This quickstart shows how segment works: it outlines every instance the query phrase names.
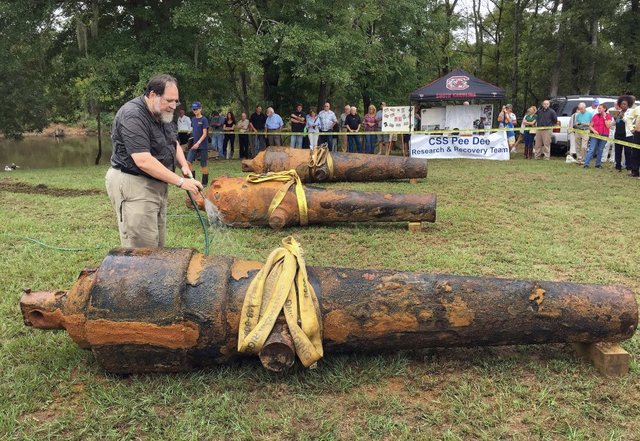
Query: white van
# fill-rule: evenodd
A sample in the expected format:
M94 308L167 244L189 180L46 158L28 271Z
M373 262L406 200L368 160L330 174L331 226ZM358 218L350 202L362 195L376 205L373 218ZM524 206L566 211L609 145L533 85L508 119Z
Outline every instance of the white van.
M554 129L552 136L552 149L555 153L566 154L569 147L567 129L571 116L580 102L584 102L589 108L597 97L600 103L606 105L608 109L614 106L618 97L614 96L582 95L571 95L569 96L563 96L555 97L550 99L551 104L550 106L556 113L561 127Z

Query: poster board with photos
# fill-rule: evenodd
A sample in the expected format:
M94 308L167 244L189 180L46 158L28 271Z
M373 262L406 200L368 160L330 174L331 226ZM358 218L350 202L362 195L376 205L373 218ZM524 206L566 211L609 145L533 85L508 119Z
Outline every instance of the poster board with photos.
M413 128L413 114L414 110L413 106L385 106L382 113L382 131L411 131Z

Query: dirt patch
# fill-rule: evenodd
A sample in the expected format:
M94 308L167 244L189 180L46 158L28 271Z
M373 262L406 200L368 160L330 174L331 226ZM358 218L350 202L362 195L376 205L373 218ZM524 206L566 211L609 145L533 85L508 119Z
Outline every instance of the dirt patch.
M31 184L18 182L0 181L0 191L6 191L16 193L36 194L61 197L71 197L103 194L104 190L93 189L83 190L77 189L55 188L51 188L44 184L31 185Z

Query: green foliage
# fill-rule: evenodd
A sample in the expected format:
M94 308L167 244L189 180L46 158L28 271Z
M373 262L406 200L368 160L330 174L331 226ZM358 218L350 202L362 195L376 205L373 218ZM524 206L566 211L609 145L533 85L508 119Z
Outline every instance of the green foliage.
M53 1L28 1L12 2L4 1L0 2L0 70L0 95L4 101L0 109L0 132L10 136L17 136L28 130L40 130L46 125L48 116L47 77L51 70L45 61L45 55L54 34L52 27Z
M98 111L114 112L126 101L141 93L150 76L163 71L178 77L182 102L201 101L207 114L213 109L252 110L255 104L272 105L285 116L296 101L308 107L329 98L338 108L344 101L362 106L384 100L392 104L405 104L409 92L458 66L506 89L509 99L523 108L548 96L556 72L558 94L637 92L640 85L637 62L640 15L638 0L590 0L582 3L557 0L475 0L481 14L474 16L471 3L452 0L347 0L334 5L320 0L302 0L288 4L273 0L165 0L160 3L148 0L19 1L0 0L0 56L1 92L11 105L0 110L0 131L8 134L40 129L50 120L68 121L94 119ZM594 21L598 23L597 42L592 31ZM563 58L556 62L558 50Z

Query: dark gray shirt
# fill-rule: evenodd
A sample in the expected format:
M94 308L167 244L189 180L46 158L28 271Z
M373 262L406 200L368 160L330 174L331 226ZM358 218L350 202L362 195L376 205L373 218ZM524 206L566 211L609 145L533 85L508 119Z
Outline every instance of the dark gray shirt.
M538 116L537 123L537 127L547 127L556 125L557 121L557 114L553 109L549 108L546 111L543 107L538 110L537 115Z
M168 169L173 172L175 168L176 136L175 126L171 123L163 123L155 119L148 109L143 95L124 104L118 111L113 122L111 139L113 148L111 159L111 165L128 173L145 176L155 179L142 171L136 166L131 156L132 153L148 152Z

